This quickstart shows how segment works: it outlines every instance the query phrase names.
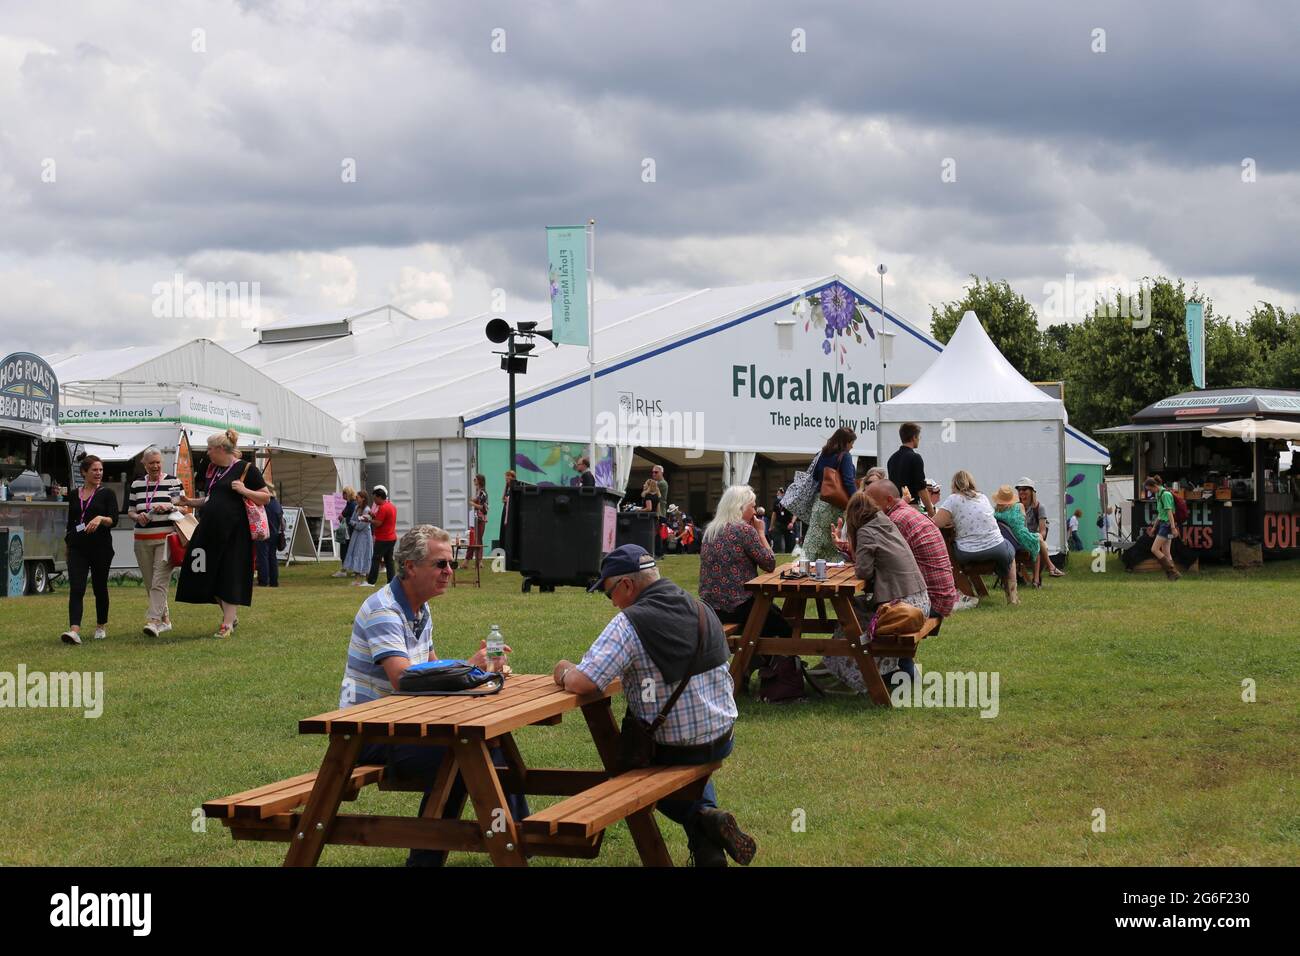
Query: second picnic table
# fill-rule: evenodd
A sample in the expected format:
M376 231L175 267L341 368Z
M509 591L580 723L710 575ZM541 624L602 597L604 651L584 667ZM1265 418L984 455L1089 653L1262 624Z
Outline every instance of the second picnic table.
M862 640L863 630L851 599L863 588L852 564L828 568L825 581L807 577L794 579L783 578L781 573L796 568L792 563L777 567L773 572L762 574L746 582L745 588L754 593L754 603L737 645L730 671L738 694L754 654L848 656L857 663L873 702L885 706L891 706L890 697L875 662ZM762 630L772 604L778 598L783 599L782 613L791 626L793 634L787 638L764 636ZM804 633L833 635L837 623L841 626L842 637L805 637ZM807 617L810 601L815 606L817 617ZM826 604L831 606L833 617L827 617Z

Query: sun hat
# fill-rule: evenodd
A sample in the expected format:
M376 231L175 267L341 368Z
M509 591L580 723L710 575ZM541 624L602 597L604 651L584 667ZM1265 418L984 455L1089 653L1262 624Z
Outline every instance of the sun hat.
M1036 491L1036 487L1032 479L1026 476L1020 478L1015 485L1015 489L1026 488Z
M1002 485L998 489L994 496L993 500L995 504L1003 507L1012 505L1019 500L1014 489L1009 485Z
M633 544L626 544L615 549L607 554L601 563L600 576L588 589L589 592L603 590L603 584L610 577L625 575L656 567L655 559L641 546Z

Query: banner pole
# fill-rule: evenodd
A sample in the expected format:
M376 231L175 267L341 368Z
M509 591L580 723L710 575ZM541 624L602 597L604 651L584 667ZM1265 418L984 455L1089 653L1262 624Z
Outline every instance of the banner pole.
M593 473L596 466L596 449L595 445L596 423L595 360L594 337L594 292L595 264L594 241L595 221L592 217L587 224L588 274L587 290L588 298L588 361L589 365L590 439L588 457Z

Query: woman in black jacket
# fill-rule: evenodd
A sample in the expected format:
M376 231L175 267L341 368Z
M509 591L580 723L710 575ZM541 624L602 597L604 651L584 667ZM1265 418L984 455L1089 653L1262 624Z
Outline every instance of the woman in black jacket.
M118 503L112 491L102 486L103 461L95 455L87 455L78 464L85 485L75 494L70 496L66 531L68 576L70 582L69 605L69 628L60 636L63 642L74 645L81 645L80 630L87 576L91 577L96 606L96 627L93 637L97 640L105 639L109 613L108 575L114 554L111 531L118 514Z

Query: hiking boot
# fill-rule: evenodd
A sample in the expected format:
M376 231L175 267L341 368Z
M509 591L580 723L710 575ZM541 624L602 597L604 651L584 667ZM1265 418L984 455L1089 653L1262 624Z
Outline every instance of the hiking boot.
M693 867L708 868L727 867L727 856L722 847L713 843L707 837L701 836L689 844L690 854L687 864Z
M757 849L754 839L740 829L733 815L719 808L707 808L699 812L697 824L700 833L714 844L724 849L731 858L742 865L748 865L753 859Z
M1175 570L1167 570L1166 573L1167 579L1171 581L1177 581L1181 578L1181 574Z

